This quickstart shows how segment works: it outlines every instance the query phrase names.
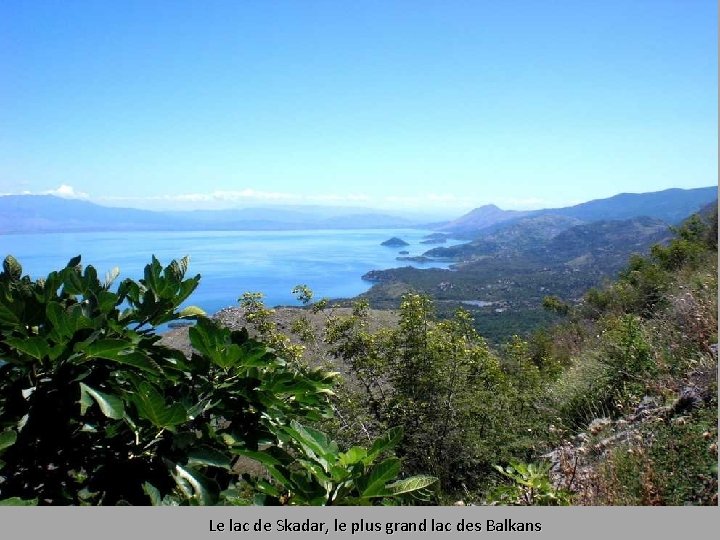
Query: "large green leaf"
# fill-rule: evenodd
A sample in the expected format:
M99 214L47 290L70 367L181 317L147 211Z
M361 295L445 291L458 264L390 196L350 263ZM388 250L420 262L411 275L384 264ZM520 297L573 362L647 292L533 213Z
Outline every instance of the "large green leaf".
M84 294L87 289L80 273L78 269L70 267L68 267L61 272L63 283L63 291L70 295L79 295Z
M267 346L253 341L254 342L247 342L240 346L242 353L242 365L244 368L257 367L263 367L268 366L270 362L277 358L269 350Z
M281 461L275 457L266 452L262 452L249 450L241 448L233 448L231 451L236 454L247 457L256 461L266 466L276 466L283 465Z
M367 449L357 446L355 446L350 448L347 452L341 453L339 455L339 463L344 466L349 466L355 464L364 460L367 456Z
M200 308L196 306L188 306L181 310L178 314L179 317L184 318L188 317L205 316L206 312Z
M80 383L81 394L80 398L81 414L85 414L87 410L92 404L93 400L97 403L104 415L109 418L117 420L123 418L125 412L123 401L117 396L99 391L89 386L84 383Z
M103 339L88 343L79 343L74 350L84 353L86 359L97 358L101 358L123 364L129 365L151 374L159 374L163 371L158 364L148 356L139 350L131 350L135 346L126 340L116 339Z
M186 300L198 286L201 277L199 273L192 278L186 280L181 283L175 295L174 302L175 307L180 304Z
M143 482L143 490L146 495L150 498L150 504L153 506L162 506L163 502L162 497L158 489L152 484L148 482Z
M81 306L75 305L66 310L59 302L48 302L46 309L46 315L50 321L56 333L62 337L72 337L79 329L90 328L93 326L91 319L83 315Z
M0 435L0 451L1 451L11 446L16 442L17 438L17 433L13 430L4 430Z
M291 426L283 428L283 432L291 437L294 442L299 445L308 458L316 461L323 466L324 471L329 472L331 465L336 462L338 451L337 444L329 439L327 435L317 430L303 426L293 419Z
M206 355L216 366L226 369L237 364L240 359L243 355L242 349L237 345L231 342L231 334L230 330L220 327L212 321L204 317L198 317L196 325L189 329L189 336L192 346L201 354Z
M100 285L97 275L96 269L91 265L90 265L85 268L83 275L83 281L87 291L91 288L97 290Z
M165 268L164 272L165 276L169 278L177 284L181 282L184 276L187 271L190 257L186 256L179 260L174 260Z
M132 344L127 341L129 340L121 339L100 339L87 344L81 344L77 349L85 353L89 356L93 356L102 358L111 359L115 358L125 351L131 350Z
M370 463L383 452L387 451L393 448L402 440L403 434L403 429L400 427L394 427L374 441L368 453L366 463Z
M158 297L162 297L166 285L165 281L161 276L162 267L157 258L153 254L151 264L145 266L143 284Z
M12 497L4 499L0 499L0 506L38 506L38 499L22 499L18 497Z
M396 481L385 486L385 496L394 496L423 489L433 484L437 481L437 478L429 475L420 475Z
M40 360L47 356L49 352L49 348L46 340L39 336L34 336L27 338L17 338L13 337L4 339L6 343L17 350L35 359Z
M119 354L112 358L107 358L116 362L133 366L143 371L153 374L158 374L162 372L162 370L154 360L140 351L136 351L126 354Z
M4 295L0 294L0 323L4 323L11 326L18 325L20 322L20 302L15 298L7 297Z
M267 481L261 479L256 482L255 485L256 488L263 493L271 496L277 498L279 498L281 495L280 491Z
M96 292L94 297L96 302L97 308L102 314L107 314L111 312L120 302L118 295L112 292L101 290Z
M202 447L192 450L188 455L188 465L197 465L219 467L229 470L231 467L231 460L229 456L217 450L206 447Z
M66 268L74 268L81 263L81 255L77 255L69 260L66 266Z
M326 471L323 465L316 461L303 459L297 459L297 462L317 480L317 482L321 483L325 486L330 486L332 482L332 467L328 467L329 470Z
M163 397L153 385L147 382L143 382L138 385L135 393L130 395L129 399L135 406L140 416L148 420L158 427L163 428L171 428L186 421L188 416L186 410L181 403L175 403L171 405L167 405Z
M360 497L365 498L385 496L385 488L386 484L395 478L400 473L400 459L393 457L385 460L374 467L362 483L363 485L361 490Z

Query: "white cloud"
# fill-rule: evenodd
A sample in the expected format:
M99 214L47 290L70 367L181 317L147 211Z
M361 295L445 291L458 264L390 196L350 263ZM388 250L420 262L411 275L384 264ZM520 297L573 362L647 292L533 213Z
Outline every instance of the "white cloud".
M47 190L39 193L45 195L52 195L65 198L74 198L85 199L90 198L88 194L83 192L79 192L74 189L73 186L66 184L61 184L58 188L51 190ZM26 191L22 194L31 194L30 192Z
M0 196L17 195L51 195L64 198L75 199L88 199L90 198L89 194L75 190L73 186L66 184L61 184L60 186L54 189L35 192L30 190L23 190L19 192L12 192L0 193Z

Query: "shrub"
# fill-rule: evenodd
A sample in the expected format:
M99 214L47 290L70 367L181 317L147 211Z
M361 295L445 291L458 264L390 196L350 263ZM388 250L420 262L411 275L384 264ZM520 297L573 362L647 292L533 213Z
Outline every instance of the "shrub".
M512 428L512 387L485 342L473 329L473 322L468 312L460 311L451 319L436 321L432 303L426 296L412 293L403 296L398 327L372 332L368 331L367 304L357 304L351 317L338 317L332 320L326 337L333 352L345 361L363 393L365 406L375 418L377 425L401 426L406 434L397 449L411 472L427 471L440 478L441 488L451 491L460 489L462 485L474 487L491 468L498 455L509 456L516 435ZM530 369L537 373L537 368L531 364Z
M525 463L514 461L504 468L496 464L495 469L510 482L494 489L486 500L487 504L501 504L519 506L569 506L571 501L571 493L566 490L553 486L549 477L550 463Z

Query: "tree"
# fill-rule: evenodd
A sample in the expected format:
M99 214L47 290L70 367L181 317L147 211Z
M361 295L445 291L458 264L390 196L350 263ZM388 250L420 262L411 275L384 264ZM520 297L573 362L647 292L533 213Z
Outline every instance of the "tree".
M398 448L410 471L427 471L438 477L443 488L452 490L464 483L471 485L483 474L490 471L498 450L512 433L508 428L510 421L509 385L496 358L492 355L485 341L475 332L470 314L461 310L451 320L437 321L434 316L432 303L427 296L412 293L403 296L398 327L369 333L367 304L358 304L350 317L335 319L329 327L328 339L336 354L347 362L352 373L365 393L367 406L380 425L402 427L406 435Z

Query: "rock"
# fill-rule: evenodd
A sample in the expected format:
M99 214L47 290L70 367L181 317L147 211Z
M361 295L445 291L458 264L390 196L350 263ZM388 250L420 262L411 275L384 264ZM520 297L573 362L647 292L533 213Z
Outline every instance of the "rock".
M399 254L402 255L408 255L409 253L409 251L405 250L401 251L399 251Z
M636 416L646 415L650 411L659 408L660 404L656 397L649 396L644 396L639 404L636 408L634 412Z
M687 386L681 389L679 397L672 407L673 412L677 414L693 410L703 406L703 399L698 389L694 386Z
M393 237L381 243L381 245L389 247L400 247L407 246L410 244L397 237Z
M588 429L592 435L597 434L613 423L609 418L596 418L589 424Z
M580 444L583 444L590 440L590 438L587 433L581 432L575 436L575 440Z

